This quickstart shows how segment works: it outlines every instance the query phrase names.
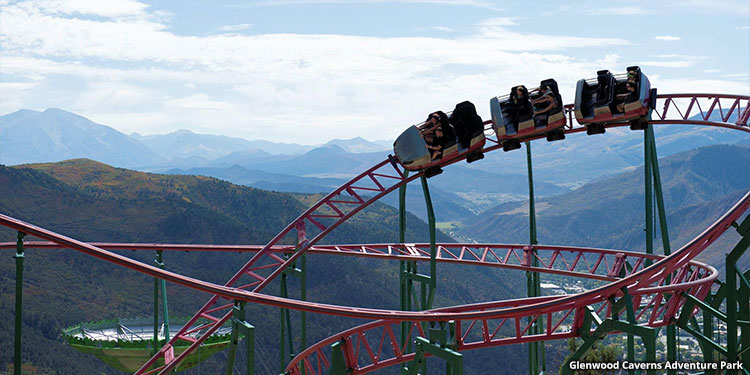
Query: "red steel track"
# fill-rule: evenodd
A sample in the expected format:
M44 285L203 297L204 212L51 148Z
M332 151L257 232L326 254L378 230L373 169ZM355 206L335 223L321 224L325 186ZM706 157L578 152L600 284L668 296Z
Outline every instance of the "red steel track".
M422 175L417 173L407 177L394 159L385 159L326 196L297 218L263 247L195 246L208 251L256 251L255 255L223 286L188 277L154 267L103 249L147 247L182 250L179 245L87 244L0 214L0 224L49 241L61 247L74 249L131 269L214 295L175 336L135 374L167 373L231 317L231 308L235 299L304 311L382 320L351 329L320 342L301 353L288 365L288 371L298 373L300 364L307 369L307 374L322 374L331 363L325 351L334 342L343 340L347 363L355 368L355 373L365 373L411 359L397 343L395 332L401 321L411 322L409 336L425 335L418 321L458 321L459 349L470 349L497 345L563 338L576 335L589 306L596 306L596 311L611 311L612 299L622 295L624 287L633 298L638 322L654 327L669 324L686 299L669 297L681 292L703 299L717 276L715 269L691 260L713 242L750 208L750 193L746 194L735 206L702 234L679 250L645 268L645 254L613 250L536 246L541 267L530 267L529 257L534 254L520 246L494 245L441 245L439 259L445 262L479 264L593 278L612 282L604 286L574 295L542 297L468 305L418 312L346 307L274 297L259 292L305 251L398 259L425 259L424 245L382 245L312 246L332 230L358 212L388 193ZM652 124L695 124L728 128L749 132L750 96L706 94L659 95ZM171 357L172 347L179 339L190 343L190 347L164 366L149 370L160 356ZM547 318L544 334L528 335L531 324L521 320ZM573 134L586 128L574 124L570 104L565 107L569 121L564 132ZM299 241L299 250L294 252L278 243L291 236ZM501 147L497 140L488 137L485 153ZM458 157L444 161L443 167L464 159ZM623 123L607 125L611 127L628 125ZM737 116L736 122L728 122L732 116ZM285 251L288 257L278 256ZM671 283L664 284L669 276Z

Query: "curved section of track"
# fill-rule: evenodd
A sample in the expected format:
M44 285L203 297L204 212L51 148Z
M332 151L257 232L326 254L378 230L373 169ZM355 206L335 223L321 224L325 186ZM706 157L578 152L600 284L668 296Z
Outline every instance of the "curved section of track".
M436 245L436 261L442 263L449 263L529 271L570 276L606 281L613 281L636 272L645 267L646 260L658 261L664 256L619 250L564 246L504 244L472 244L447 243ZM318 245L308 248L308 254L337 255L378 259L428 262L430 258L429 248L430 244L372 244L350 245ZM88 244L104 250L123 250L207 252L249 252L256 253L262 249L263 245L218 245L119 243L94 243ZM29 241L24 243L26 248L49 249L64 249L68 247L54 242ZM289 255L295 252L296 247L283 245L270 248L271 252L281 255ZM0 249L15 249L17 244L13 242L0 243ZM540 266L533 266L530 257L536 258Z
M389 158L369 169L326 196L297 218L262 248L223 286L207 283L136 262L94 246L59 235L5 216L0 216L0 222L7 226L142 272L211 293L212 297L170 341L165 347L138 370L135 374L167 373L230 318L233 299L241 299L301 310L333 313L346 316L410 320L428 320L510 318L517 315L530 316L552 313L604 301L625 286L639 290L647 290L663 282L666 276L685 277L679 273L697 253L701 251L737 217L746 210L750 200L747 195L723 218L708 230L712 236L705 237L706 233L679 251L657 262L660 266L649 267L601 288L579 294L546 301L534 300L532 304L481 311L465 311L448 313L435 311L417 313L369 309L342 308L337 306L301 302L264 295L258 293L302 254L332 230L356 213L390 192L423 175L419 172L408 177L393 158ZM662 108L657 103L656 117L651 124L674 124L691 123L728 128L750 132L747 121L750 116L749 96L703 94L658 95ZM179 356L161 368L149 370L159 357L164 356L179 339L190 343L190 347ZM296 235L300 249L286 258L279 257L273 249L284 237ZM586 127L573 125L572 115L569 104L566 109L569 120L565 133L582 132ZM483 151L489 152L502 146L498 141L488 137L489 142ZM463 156L443 161L442 167L461 161ZM676 301L665 312L676 312ZM730 123L729 119L736 115L738 120ZM609 124L610 127L627 125L623 124ZM671 285L656 288L675 288ZM701 116L698 120L690 118L695 116ZM717 113L719 120L713 120ZM196 339L195 332L201 333Z
M688 293L700 298L706 294L717 274L714 268L689 261L713 242L750 208L750 191L732 209L694 240L668 257L661 258L653 265L602 287L576 295L545 297L460 306L421 312L410 312L346 307L285 299L214 284L166 271L6 216L0 215L1 225L53 242L61 247L74 249L119 265L192 288L216 294L228 300L242 300L298 310L344 316L384 320L346 331L346 338L339 335L324 341L305 351L295 360L314 370L312 355L321 356L318 360L325 365L324 346L332 340L349 339L366 336L367 331L381 327L383 338L391 339L393 328L385 328L402 321L442 321L455 320L467 322L462 331L462 348L467 349L506 344L566 337L580 327L585 306L596 305L598 311L611 308L608 298L619 296L625 286L634 297L640 320L647 319L647 324L656 326L668 323L683 303L683 298L671 298L668 303L663 303L665 293ZM619 260L632 256L637 264L645 261L643 254L600 249L566 248L539 246L550 256L540 255L539 259L544 266L537 270L552 270L556 264L566 264L562 268L572 270L579 264L584 264L591 275L601 272L615 272ZM409 360L402 350L393 348L393 358L387 362L382 355L371 355L372 363L368 366L365 359L353 363L361 363L362 372ZM527 335L528 326L522 326L522 320L546 316L551 325L553 315L557 320L553 328L543 335ZM367 254L367 251L349 251L358 248L363 249L371 246L363 245L348 247L332 246L321 251L344 254ZM503 258L509 267L519 267L506 261L515 258L524 264L518 249L505 246L506 252ZM412 246L407 245L401 249L410 255L395 255L422 259L427 258ZM506 321L515 322L516 335L498 335ZM479 261L482 257L468 246L456 245L454 251L459 249ZM168 247L184 250L186 245L139 245L145 248ZM472 341L474 327L482 327L482 341ZM483 249L485 261L493 246L471 245ZM137 247L132 244L115 244L114 248L126 249ZM615 256L611 267L601 267L609 257ZM422 334L418 324L412 324L412 334ZM457 255L445 248L448 258L459 259L461 254ZM575 254L572 261L566 261L565 251ZM674 284L664 285L667 276L671 276ZM572 315L572 325L564 323ZM595 254L595 260L586 257ZM51 246L39 243L39 247ZM378 245L385 249L390 245ZM494 332L488 329L494 325Z

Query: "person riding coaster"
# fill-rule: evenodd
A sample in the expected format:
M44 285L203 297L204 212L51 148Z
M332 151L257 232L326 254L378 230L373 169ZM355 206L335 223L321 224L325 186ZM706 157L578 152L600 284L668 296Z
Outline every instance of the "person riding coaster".
M563 139L564 135L561 128L565 123L562 101L555 79L548 79L540 82L540 87L529 91L525 86L521 85L512 87L510 95L490 98L490 106L493 128L505 151L520 148L520 140L540 134L547 134L548 141Z
M603 133L605 124L631 122L631 129L642 129L646 126L655 102L656 93L651 88L650 82L638 66L631 66L626 68L626 73L614 75L607 70L597 71L597 78L579 80L577 84L575 103L575 116L578 123L586 126L588 134Z
M468 163L482 158L481 147L485 144L484 127L481 117L477 116L475 106L469 102L458 103L450 116L441 111L437 111L430 113L424 122L408 128L394 141L394 153L399 162L408 170L426 170L426 174L435 175L443 171L438 167L442 162L453 159L466 153Z

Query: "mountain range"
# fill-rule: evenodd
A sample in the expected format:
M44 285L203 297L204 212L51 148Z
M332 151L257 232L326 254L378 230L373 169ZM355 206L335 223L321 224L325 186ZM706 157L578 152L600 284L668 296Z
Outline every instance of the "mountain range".
M536 203L538 241L545 244L580 245L638 251L645 249L644 222L644 172L642 167L586 184L571 192L538 199ZM670 240L673 250L686 243L706 228L750 189L750 145L715 145L679 153L660 160L660 171ZM504 203L490 208L481 214L464 220L457 234L482 242L528 242L528 201ZM730 249L725 248L714 252L707 252L701 257L720 269L723 262L722 255ZM655 247L660 253L661 241L657 221ZM732 240L716 245L720 248L729 244ZM727 238L736 238L730 233Z
M335 139L323 145L315 146L242 139L234 137L194 133L185 129L162 135L123 134L110 127L95 123L81 116L58 109L49 109L42 112L22 110L0 117L0 163L8 165L37 162L51 162L83 157L116 166L151 172L211 176L235 183L274 191L310 193L327 192L388 156L392 141L369 141L360 137L345 140ZM632 169L642 164L642 133L623 128L608 129L605 135L587 136L581 133L571 135L563 142L533 142L533 154L535 195L542 197L563 193L591 181ZM439 221L456 221L464 219L499 203L522 200L527 197L526 156L523 150L489 153L480 162L456 165L430 180L433 203L440 213ZM706 145L748 143L748 138L731 130L706 127L664 126L655 129L660 157ZM426 220L426 210L419 187L408 189L408 209ZM393 193L383 201L396 206L398 199Z
M78 159L64 162L0 167L0 211L84 241L215 243L263 243L320 195L275 193L229 183L211 177L153 174L112 167L94 161ZM46 372L52 369L64 373L115 373L109 369L70 349L57 339L60 328L87 320L148 315L151 301L152 280L72 251L27 250L26 307L24 317L26 359ZM539 242L643 251L643 170L637 169L585 184L574 191L537 199ZM709 225L750 188L750 146L721 145L700 148L661 159L660 163L673 250ZM308 278L308 295L311 300L358 306L396 307L398 303L397 264L344 257L309 256L308 264L313 271ZM439 270L438 305L444 305L518 297L523 291L523 277L510 271L441 266ZM456 230L462 237L484 242L528 242L527 202L505 202L460 222ZM377 243L396 240L397 216L395 208L376 203L330 234L325 242ZM189 253L167 253L168 269L220 283L247 258L247 254ZM523 345L466 352L466 372L509 374L523 372L522 360L508 366L507 356L525 357ZM253 306L251 312L257 331L258 361L275 363L278 310ZM205 298L201 293L170 287L170 313L177 315L191 314ZM309 338L321 338L358 323L327 317L311 316ZM11 316L13 263L2 262L0 266L0 314ZM701 259L720 269L724 252L737 241L731 235L703 253ZM407 220L407 241L424 241L427 231L426 223L411 215ZM559 364L565 354L564 345L548 344L550 369ZM191 373L220 372L223 359L217 357ZM0 364L10 362L10 340L1 340ZM151 254L123 252L131 257L150 263ZM13 330L9 319L0 321L1 332ZM0 238L14 239L14 232L0 229ZM543 275L544 280L564 284L564 279ZM278 285L269 286L269 293L278 293ZM438 241L452 241L440 232Z
M320 196L270 192L234 184L208 177L152 174L114 167L86 159L78 159L63 162L0 167L0 212L84 241L203 243L226 244L263 244ZM59 339L60 329L83 322L106 319L145 317L151 315L153 279L74 251L27 249L25 261L24 298L24 361L36 366L40 374L112 374L119 373L92 358L75 351ZM310 301L365 307L398 308L398 262L335 256L308 255L307 296ZM436 299L437 306L520 297L521 279L495 269L483 268L468 272L466 266L441 264ZM340 226L324 239L324 243L372 243L395 242L398 238L398 214L396 209L376 202ZM202 253L164 252L167 269L213 282L224 283L251 254L206 252ZM256 359L259 373L277 373L278 347L278 309L249 304L249 314L256 329ZM339 331L361 324L361 320L308 314L308 345ZM203 293L168 285L170 315L191 316L208 297ZM521 355L522 347L507 347L473 354L478 359L465 370L480 374L501 366L502 358ZM0 262L0 315L13 316L14 268L13 262ZM0 321L0 369L12 361L12 318ZM407 215L407 241L422 242L429 238L427 224L415 217ZM225 357L221 354L186 374L223 373ZM153 253L121 251L123 255L152 264ZM16 233L0 226L0 241L12 241ZM264 292L278 296L279 284L274 281ZM452 242L451 238L438 231L438 242ZM291 283L290 294L298 293L297 284ZM299 350L299 339L296 335L295 346ZM493 285L487 289L476 285Z

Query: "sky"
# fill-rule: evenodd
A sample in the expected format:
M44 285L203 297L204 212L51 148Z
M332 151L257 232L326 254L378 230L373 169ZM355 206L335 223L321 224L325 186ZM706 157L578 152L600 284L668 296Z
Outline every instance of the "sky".
M600 68L622 73L629 65L639 65L660 93L694 92L750 94L750 0L506 1L462 0L280 0L276 1L190 0L145 1L131 0L54 0L20 1L0 0L0 116L22 109L61 108L126 133L163 134L185 128L194 132L313 145L340 138L392 139L434 110L450 111L459 101L472 100L483 118L488 118L490 97L507 94L514 85L534 87L545 78L557 79L564 102L572 103L577 79L593 77Z

